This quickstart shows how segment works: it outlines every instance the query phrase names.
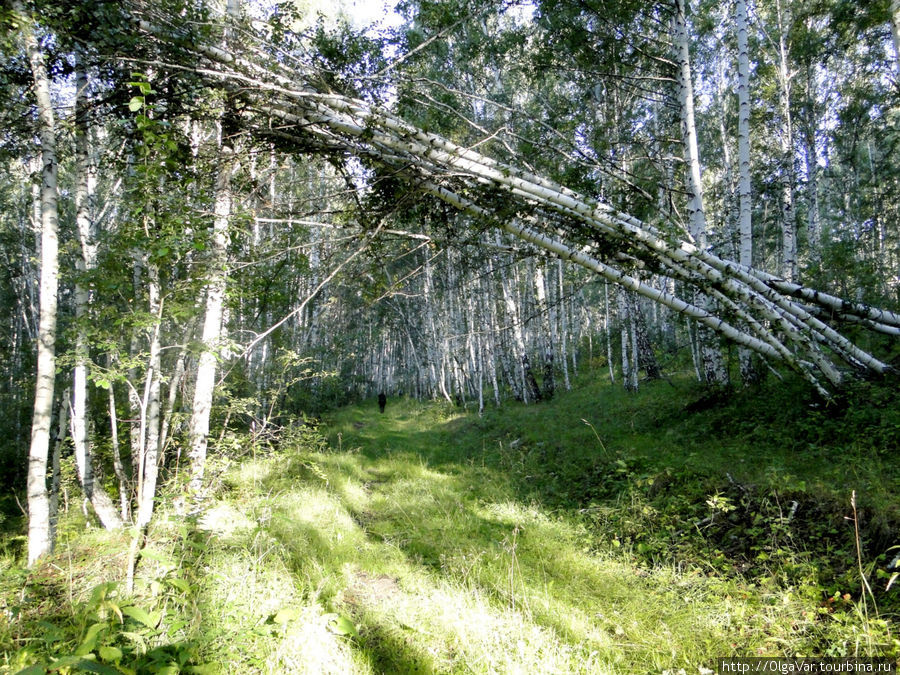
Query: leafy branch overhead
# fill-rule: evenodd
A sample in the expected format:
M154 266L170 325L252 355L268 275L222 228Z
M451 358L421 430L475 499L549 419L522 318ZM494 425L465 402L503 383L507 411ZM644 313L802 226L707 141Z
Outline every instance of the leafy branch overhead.
M589 269L604 278L681 313L772 362L782 362L800 373L822 392L841 383L846 368L862 374L884 375L891 367L840 332L836 326L853 325L894 336L900 334L900 314L810 289L783 277L719 257L692 238L683 239L527 169L527 159L507 152L503 161L473 149L491 140L489 136L467 147L413 125L379 104L318 87L318 73L282 49L250 24L242 27L237 41L225 46L197 44L185 54L183 44L165 66L174 78L186 70L200 75L212 86L224 89L230 97L243 101L242 125L261 138L288 140L312 153L350 153L404 180L409 188L432 196L473 217L544 250ZM147 36L157 41L161 52L176 41L178 26L139 4L133 8L136 23ZM651 287L631 271L638 264L686 284L680 295ZM488 195L503 194L515 213L496 212Z

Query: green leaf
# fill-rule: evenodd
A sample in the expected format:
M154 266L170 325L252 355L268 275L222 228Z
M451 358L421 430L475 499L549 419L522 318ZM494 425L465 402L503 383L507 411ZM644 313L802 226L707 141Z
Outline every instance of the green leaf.
M76 665L83 660L80 656L70 655L68 656L64 656L50 664L47 669L49 671L57 671L63 668L71 667Z
M221 672L218 666L214 664L200 664L193 666L189 666L184 669L184 672L199 675L217 675Z
M173 568L177 566L173 559L163 554L153 550L146 550L141 553L141 558L157 561L164 567L171 567Z
M121 671L113 667L88 659L80 659L74 666L80 671L95 673L102 675L121 675Z
M302 615L302 609L295 607L287 607L279 610L272 618L272 622L279 624L284 624L297 619Z
M18 671L16 675L44 675L48 672L45 666L39 664L35 664L28 667L22 670Z
M61 640L65 638L65 634L63 630L49 622L43 621L39 621L38 624L43 630L42 640L48 645Z
M336 614L328 614L324 616L327 620L327 626L328 630L335 634L353 637L358 639L360 637L354 623L344 616Z
M153 672L157 675L177 675L180 671L179 666L172 664L167 664L160 667L154 668L152 672Z
M151 614L140 608L135 606L123 607L122 612L126 615L134 619L148 628L155 629L159 623L161 617L159 613L157 612Z
M99 657L105 661L117 661L121 659L124 653L118 648L110 646L101 646L99 649Z
M99 634L106 628L106 624L102 623L95 623L90 626L75 653L76 655L81 656L91 653L96 645Z
M166 578L165 582L171 586L186 593L190 593L190 584L186 580L179 578Z
M128 105L130 112L136 112L144 105L144 101L143 97L135 96L130 101Z

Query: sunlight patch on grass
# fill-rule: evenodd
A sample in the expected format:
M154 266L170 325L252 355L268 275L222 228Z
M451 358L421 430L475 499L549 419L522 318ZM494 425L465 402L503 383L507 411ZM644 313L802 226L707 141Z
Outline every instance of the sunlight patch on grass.
M226 538L254 528L256 524L241 511L231 504L226 502L218 502L211 508L206 510L198 522L198 527L206 531L215 532L218 536Z
M360 621L363 646L370 642L391 644L391 653L380 655L385 672L402 672L390 669L402 665L409 668L425 667L436 672L518 673L603 673L597 667L596 654L590 654L583 645L566 644L551 630L532 622L525 613L515 609L498 607L475 589L443 581L433 576L411 570L390 593L367 593L364 587L352 586L343 599Z
M277 648L268 658L265 665L265 672L274 674L283 673L295 673L299 675L366 675L373 672L369 660L365 654L353 648L349 638L335 633L328 627L332 614L323 612L319 605L304 605L298 607L294 617L284 626L283 637Z

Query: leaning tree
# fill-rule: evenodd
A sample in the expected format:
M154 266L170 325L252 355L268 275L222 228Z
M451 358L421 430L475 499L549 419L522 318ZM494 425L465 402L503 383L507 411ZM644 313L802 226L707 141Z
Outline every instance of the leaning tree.
M482 222L583 267L616 284L662 304L768 360L791 367L824 395L843 381L848 371L866 375L886 375L892 367L841 333L841 325L854 325L892 336L900 335L900 315L862 303L849 301L713 254L691 238L683 239L525 168L527 162L508 152L509 145L501 145L506 155L502 161L493 156L490 133L478 143L465 145L411 124L375 96L350 96L336 89L335 78L326 77L299 51L274 40L251 22L239 25L228 41L185 39L185 23L149 4L129 3L130 15L135 27L157 44L162 58L152 65L169 70L170 75L198 77L221 90L233 101L239 123L252 134L300 152L356 157L415 190L447 203ZM654 288L629 271L639 267L682 282L680 294Z

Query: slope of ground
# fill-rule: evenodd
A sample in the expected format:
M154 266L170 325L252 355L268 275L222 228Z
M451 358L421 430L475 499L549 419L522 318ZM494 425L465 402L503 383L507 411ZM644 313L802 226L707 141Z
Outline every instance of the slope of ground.
M823 406L785 385L725 399L705 395L688 384L657 382L632 397L610 386L584 385L543 405L488 411L483 417L444 405L392 400L380 415L375 401L335 412L316 430L302 424L283 432L277 447L260 447L237 435L232 457L216 459L211 507L198 519L178 519L163 501L140 565L136 594L126 595L120 583L128 537L84 530L74 507L64 523L56 556L28 574L20 570L12 552L3 559L1 641L3 672L89 669L93 672L449 673L639 673L715 671L715 658L736 655L885 655L898 658L894 616L898 603L890 550L896 542L898 472L892 450L900 429L892 391L873 386L850 394L844 405ZM860 567L873 591L863 594Z

